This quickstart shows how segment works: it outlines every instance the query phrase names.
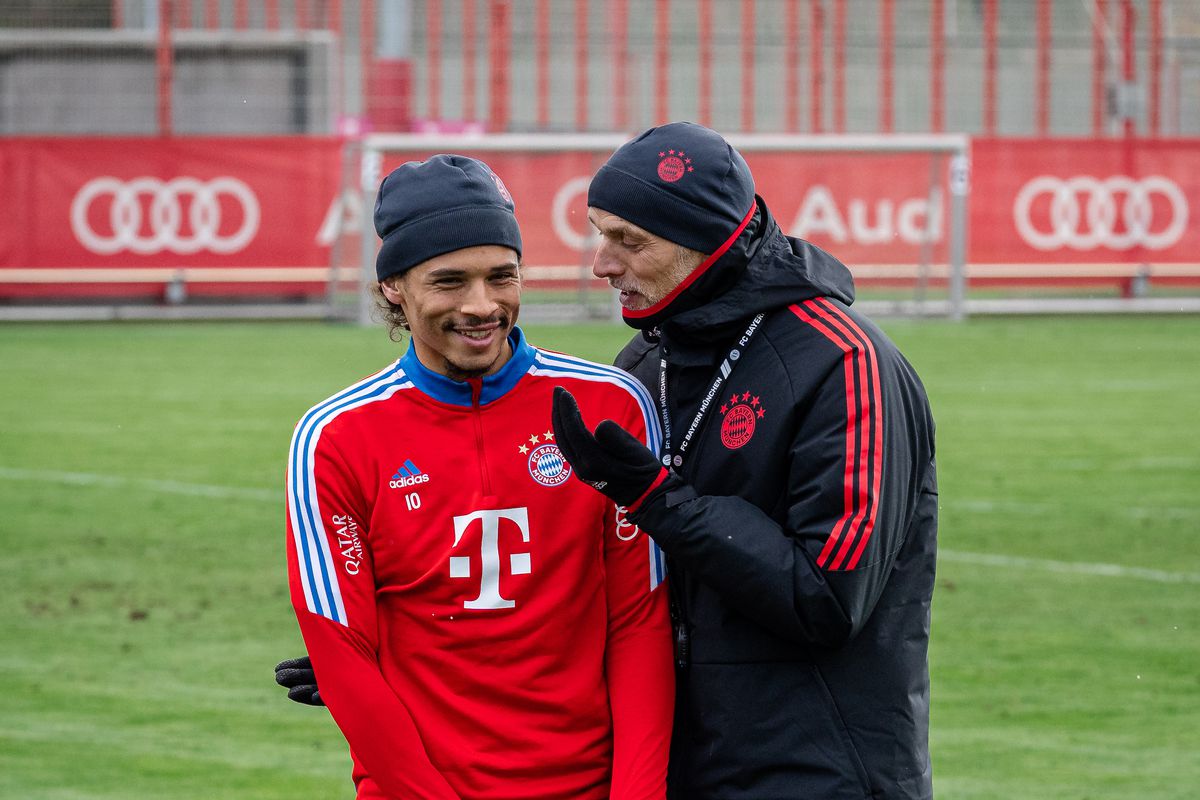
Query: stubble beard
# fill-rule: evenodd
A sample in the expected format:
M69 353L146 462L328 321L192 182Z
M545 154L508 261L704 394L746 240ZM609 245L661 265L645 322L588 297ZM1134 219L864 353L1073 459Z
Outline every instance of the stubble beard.
M444 358L445 376L457 382L465 382L471 379L480 378L490 373L495 365L505 354L505 344L503 340L495 359L483 367L468 367L452 362L449 357ZM494 322L499 322L499 330L503 332L505 341L511 332L512 326L509 315L502 313L494 317L486 320L478 317L468 317L465 321L468 326L477 326ZM447 322L443 327L444 331L453 333L455 327L453 323Z
M654 306L661 302L685 280L686 280L705 258L703 254L679 246L670 262L666 272L659 280L654 280L652 284L632 282L626 286L624 281L620 282L609 281L610 285L619 291L636 293L642 298L642 302L629 308L634 311L640 311Z

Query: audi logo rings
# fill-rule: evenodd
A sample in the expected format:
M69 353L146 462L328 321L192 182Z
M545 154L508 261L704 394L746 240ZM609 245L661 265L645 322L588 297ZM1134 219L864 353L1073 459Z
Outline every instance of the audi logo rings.
M1125 176L1114 176L1101 180L1088 176L1076 176L1066 179L1049 176L1040 176L1026 183L1016 197L1013 210L1016 227L1022 238L1035 249L1046 251L1067 247L1077 250L1089 250L1104 247L1115 250L1127 250L1138 245L1154 251L1165 249L1177 243L1186 231L1189 214L1187 198L1177 184L1163 176L1151 176L1138 180ZM1039 229L1031 220L1031 209L1036 200L1043 195L1050 195L1049 210L1050 231ZM1161 196L1170 207L1171 218L1165 226L1155 224L1155 195ZM1118 231L1118 204L1123 230Z
M181 255L192 254L205 250L220 254L234 253L246 247L257 234L260 220L260 208L254 192L243 181L226 176L206 182L190 177L180 177L165 181L151 177L139 177L125 182L108 176L94 179L83 186L71 203L71 227L76 237L85 248L97 254L110 255L126 250L143 256L166 251ZM93 229L90 219L91 206L98 198L111 195L110 219L111 235L104 235ZM236 231L223 235L221 231L221 194L231 198L241 209L241 224ZM184 197L190 198L187 216L189 231L186 235L182 232ZM148 219L143 219L143 196L150 196Z

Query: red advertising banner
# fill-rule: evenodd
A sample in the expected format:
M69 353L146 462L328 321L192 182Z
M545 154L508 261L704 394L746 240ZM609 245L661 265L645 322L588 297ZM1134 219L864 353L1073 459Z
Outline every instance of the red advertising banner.
M204 284L210 292L261 291L261 287L246 286L245 275L261 277L263 283L309 277L294 268L318 268L318 282L329 267L330 244L318 242L318 233L339 187L340 147L337 139L297 137L244 139L190 138L13 138L0 140L0 212L5 220L0 237L0 294L48 295L61 292L63 287L46 284L39 273L70 268L76 277L65 279L73 293L135 294L162 283L165 270L222 268L255 269L255 273L239 273L229 286L211 282Z
M371 225L358 190L340 193L341 144L336 139L297 138L0 139L0 296L57 295L68 284L73 294L160 294L173 269L231 276L227 284L211 278L188 292L256 294L323 291L335 238ZM968 263L972 282L1025 282L1126 278L1145 264L1174 281L1200 282L1200 227L1190 210L1200 207L1200 140L1035 140L989 139L972 141ZM846 262L861 281L912 282L920 265L932 266L932 279L944 278L950 238L949 154L759 150L743 148L759 189L783 230L823 247ZM534 150L502 150L449 140L441 146L481 158L503 179L515 201L531 280L578 280L579 268L590 266L593 234L586 216L587 185L609 151L549 148L545 136ZM387 152L380 177L405 160L427 158L434 149ZM357 243L350 239L341 259L358 259ZM657 164L650 164L647 179L657 180Z
M972 142L973 159L970 263L974 264L1035 263L1058 264L1115 264L1141 263L1197 265L1200 260L1200 228L1190 209L1200 209L1200 140L1129 140L991 139Z
M747 151L746 155L759 195L763 197L782 229L788 234L814 243L836 256L860 274L887 274L881 267L946 262L948 258L949 184L950 154L910 153L812 153Z
M1200 275L1200 227L1189 209L1200 208L1200 141L1025 140L991 139L972 142L968 263L973 266L1005 265L1025 267L1024 277L1037 278L1036 265L1044 265L1047 278L1066 274L1055 265L1120 265L1148 263L1186 265ZM858 272L881 278L892 265L897 276L912 276L907 268L919 263L945 264L948 259L949 217L949 154L755 151L744 149L758 188L783 230L831 251ZM480 151L469 153L486 161L504 179L516 201L526 243L526 263L535 266L590 264L591 231L586 219L586 194L589 177L608 153ZM390 152L383 168L388 170L407 160L429 157L433 151Z

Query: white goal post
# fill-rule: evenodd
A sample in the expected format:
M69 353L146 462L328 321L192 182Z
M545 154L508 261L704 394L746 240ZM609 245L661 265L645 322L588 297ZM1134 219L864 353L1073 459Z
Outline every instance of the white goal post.
M929 156L919 194L909 202L921 204L906 220L922 246L911 245L917 263L897 264L895 258L865 264L853 258L844 259L859 279L911 280L918 294L864 302L868 311L910 315L937 315L959 320L965 317L967 231L970 184L970 138L964 134L930 135L733 135L726 138L750 160L760 190L788 234L791 211L781 214L771 189L762 189L767 182L793 193L803 185L809 166L828 156L868 156L865 171L874 175L874 185L887 184L888 156L895 162ZM374 134L362 139L359 184L362 193L361 280L358 302L359 323L370 323L374 302L365 289L375 281L374 261L378 243L369 223L377 188L386 173L404 161L425 158L436 153L461 153L499 162L528 156L527 167L497 169L514 196L526 241L525 260L533 264L526 276L560 276L574 269L580 286L588 284L588 257L580 241L588 232L579 233L580 214L573 210L569 221L577 226L573 236L553 214L562 215L564 189L580 205L580 190L586 191L586 177L629 137L622 135L497 134L493 135ZM881 229L883 211L897 212L894 199L881 199L865 212L851 206L847 219L869 233L886 237L879 250L887 251L887 231L895 233L890 218ZM573 189L556 178L556 154L593 166L573 179ZM574 247L576 259L569 264L559 256L534 253L535 242L550 243L550 232L558 233L552 248ZM813 207L811 224L846 225L839 219L822 218L821 214L842 214L836 209L822 211L820 194ZM944 301L926 300L923 290L931 277L947 288ZM774 169L755 169L755 160L778 164L784 156L787 176ZM824 166L838 183L843 171L836 163ZM942 249L942 258L934 259L933 246ZM843 257L835 244L828 247L835 256ZM579 315L587 315L585 305L580 300Z

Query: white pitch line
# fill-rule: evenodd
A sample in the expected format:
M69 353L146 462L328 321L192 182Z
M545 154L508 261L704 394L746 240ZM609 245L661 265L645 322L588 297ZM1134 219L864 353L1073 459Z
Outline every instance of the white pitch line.
M1038 517L1062 508L1060 504L1033 503L1018 501L1002 501L965 498L941 500L941 507L970 513L989 514L1001 513L1011 515ZM1200 505L1190 506L1127 506L1115 501L1107 502L1103 499L1092 498L1090 502L1094 505L1104 503L1115 513L1135 519L1188 519L1200 517Z
M104 475L89 473L29 470L0 467L0 480L46 482L82 486L99 486L115 488L132 488L164 493L225 499L241 499L283 503L283 489L273 490L224 486Z
M0 479L14 481L28 481L119 488L133 488L165 493L226 499L243 499L267 502L282 502L282 491L111 476L88 473L29 470L0 467ZM1200 573L1175 572L1102 563L1072 562L992 554L964 552L939 547L938 558L944 561L1005 568L1035 569L1044 571L1105 577L1131 578L1164 583L1200 583Z
M939 548L937 555L939 560L977 565L1007 568L1034 569L1043 571L1094 576L1138 579L1164 583L1189 583L1200 584L1200 573L1176 572L1104 563L1072 562L1035 558L958 551Z

